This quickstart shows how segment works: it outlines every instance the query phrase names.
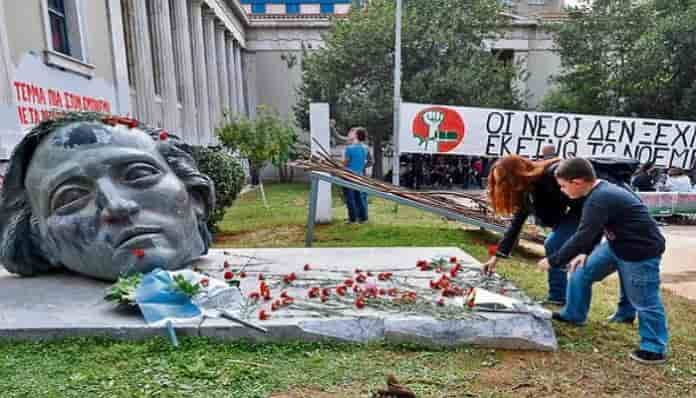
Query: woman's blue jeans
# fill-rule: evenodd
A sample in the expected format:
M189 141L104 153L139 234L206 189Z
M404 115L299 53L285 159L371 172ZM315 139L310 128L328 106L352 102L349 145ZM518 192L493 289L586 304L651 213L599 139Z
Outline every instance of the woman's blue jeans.
M566 305L560 315L565 319L572 322L581 324L586 322L591 302L592 288L593 283L602 280L613 272L618 271L626 300L625 305L620 303L617 315L631 311L637 311L639 321L640 349L658 353L665 353L668 341L667 321L660 293L660 281L659 268L661 257L656 257L640 261L626 261L619 258L609 246L607 242L603 242L589 256L584 266L571 273L568 283L566 299Z
M579 223L579 219L575 217L565 217L559 224L554 227L549 235L546 239L544 244L546 257L548 257L561 249L563 245L577 230ZM548 271L549 300L565 302L566 298L567 276L565 263L562 268L553 267Z

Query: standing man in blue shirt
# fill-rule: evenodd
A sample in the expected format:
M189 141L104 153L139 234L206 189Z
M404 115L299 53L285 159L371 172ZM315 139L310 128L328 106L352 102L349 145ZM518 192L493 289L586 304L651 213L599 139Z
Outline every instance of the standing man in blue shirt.
M364 127L354 127L349 131L348 136L350 144L347 147L344 154L344 166L357 175L364 175L367 166L369 155L369 151L367 147L364 143L368 134ZM344 195L348 212L348 223L364 223L368 221L367 195L356 190L344 188Z
M557 267L563 264L569 264L570 275L566 292L566 305L560 312L552 314L555 320L580 325L586 322L592 295L592 285L616 271L620 274L624 290L630 304L618 309L617 313L625 312L624 316L630 316L633 311L637 311L639 323L640 346L629 355L634 360L647 364L665 363L668 338L667 322L660 292L660 261L665 248L665 240L655 221L650 215L647 208L634 193L606 181L597 179L592 164L584 158L572 158L561 162L554 173L562 191L572 199L585 198L579 225L574 235L564 243L561 249L539 262L539 268L546 270L551 266ZM603 233L607 240L592 250L595 239Z

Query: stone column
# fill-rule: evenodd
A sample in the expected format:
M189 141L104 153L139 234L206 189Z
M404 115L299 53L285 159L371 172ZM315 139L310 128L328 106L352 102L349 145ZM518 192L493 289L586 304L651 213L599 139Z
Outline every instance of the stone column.
M113 68L116 96L116 102L115 107L112 107L111 113L119 115L131 114L130 86L129 79L124 26L124 21L121 0L108 0L107 4L108 10L108 19L111 32L111 48L114 55Z
M329 103L310 103L310 146L312 154L317 154L320 150L320 145L326 148L330 148L330 126ZM332 199L331 184L320 180L318 188L318 200L316 210L315 222L320 224L332 222Z
M242 60L243 90L244 96L243 101L245 108L244 108L250 119L255 119L256 117L258 101L257 94L257 88L256 84L257 80L256 55L254 52L244 51L242 53Z
M236 67L235 61L234 46L234 37L228 34L226 42L226 55L228 60L227 65L228 69L229 89L229 97L230 111L235 115L239 113L237 101Z
M203 0L191 0L190 14L192 45L192 67L195 80L195 93L196 101L198 133L196 143L200 145L207 143L207 137L211 135L209 94L205 48L205 40L203 28L202 10Z
M235 61L236 71L235 75L237 88L237 108L239 113L243 114L248 115L245 105L245 97L242 67L241 47L235 42Z
M130 7L129 22L133 36L132 44L135 70L134 70L136 97L136 104L135 115L142 122L150 124L155 124L155 91L149 23L146 2L142 0L125 0L125 4Z
M148 0L152 1L153 19L153 41L156 43L155 47L156 51L154 62L159 63L159 68L162 87L160 92L163 102L163 128L173 132L177 131L179 126L178 109L177 84L174 60L174 56L172 40L172 31L169 2L168 0Z
M220 100L219 79L217 71L217 65L218 61L215 43L215 14L210 10L206 10L203 15L203 27L205 43L205 51L206 69L208 77L208 95L210 108L211 130L208 135L207 139L204 143L209 144L213 142L213 138L220 119Z
M220 96L219 102L221 103L221 119L223 118L225 113L230 111L229 94L229 82L230 76L228 72L225 40L226 32L226 28L222 23L218 23L216 27L216 52L218 55L218 62L217 62Z
M171 11L174 17L174 24L173 28L174 36L174 56L176 63L177 79L179 83L178 87L178 91L182 106L182 111L183 131L179 134L187 143L192 144L197 143L197 134L195 93L192 48L191 31L189 27L189 8L188 1L183 0L173 1L174 8Z

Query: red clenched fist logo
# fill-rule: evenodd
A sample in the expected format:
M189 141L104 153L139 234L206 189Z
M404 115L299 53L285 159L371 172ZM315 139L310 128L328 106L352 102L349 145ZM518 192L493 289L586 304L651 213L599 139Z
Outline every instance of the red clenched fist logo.
M454 110L442 107L429 107L418 113L414 119L412 125L412 132L415 138L419 141L419 145L424 147L425 150L431 149L437 152L448 152L457 147L464 137L466 129L464 122L458 113Z

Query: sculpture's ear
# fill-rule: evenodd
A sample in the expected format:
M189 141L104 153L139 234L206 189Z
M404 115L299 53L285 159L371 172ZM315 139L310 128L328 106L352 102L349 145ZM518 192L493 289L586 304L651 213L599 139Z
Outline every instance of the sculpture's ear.
M207 209L207 203L204 198L203 193L198 190L194 189L190 189L189 194L191 199L191 203L197 217L199 219L207 220L209 212L213 209Z
M204 255L208 253L208 249L212 243L212 236L208 228L207 221L210 213L213 209L208 208L208 201L205 200L204 194L200 190L192 189L189 193L191 200L191 204L194 210L196 216L199 232L204 245L203 252L199 254Z

